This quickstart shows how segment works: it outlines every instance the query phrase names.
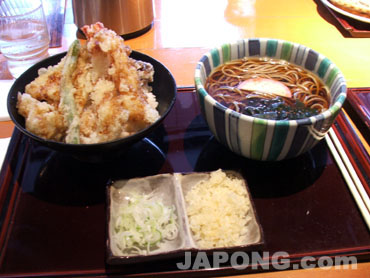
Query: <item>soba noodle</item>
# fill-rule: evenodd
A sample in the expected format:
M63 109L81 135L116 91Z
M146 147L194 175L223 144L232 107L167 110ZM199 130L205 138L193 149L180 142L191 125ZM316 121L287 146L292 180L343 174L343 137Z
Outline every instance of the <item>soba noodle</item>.
M228 62L216 68L207 79L205 88L211 96L224 105L241 113L258 117L274 119L280 120L305 118L325 111L329 106L329 91L318 77L306 70L302 68L282 60L266 58L254 59L245 58ZM246 90L238 87L242 82L254 78L261 78L272 79L280 82L289 88L292 97L285 97L266 92L253 90Z

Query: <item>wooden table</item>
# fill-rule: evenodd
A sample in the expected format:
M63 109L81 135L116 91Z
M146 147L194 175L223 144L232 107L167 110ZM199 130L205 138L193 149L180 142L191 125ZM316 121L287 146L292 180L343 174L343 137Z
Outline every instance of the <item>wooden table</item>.
M305 45L323 54L333 61L342 71L347 81L348 87L370 87L369 73L370 57L370 38L355 38L341 26L331 12L318 0L302 0L298 1L284 0L279 1L269 0L189 0L185 1L175 0L155 0L155 17L152 28L146 33L137 38L126 40L126 44L135 50L148 54L166 65L174 76L178 86L193 86L193 74L197 62L204 52L213 47L225 42L252 37L267 37L288 40ZM338 269L324 269L292 270L248 275L248 277L322 277L370 277L370 262L359 263L356 270ZM49 49L51 55L66 50L70 44L76 37L77 29L73 22L73 18L71 2L67 0L61 47ZM0 122L0 138L11 136L14 125L10 122ZM7 79L11 78L6 68L4 58L0 56L0 79ZM47 0L49 6L54 2L60 4L60 10L64 8L64 3L57 0Z

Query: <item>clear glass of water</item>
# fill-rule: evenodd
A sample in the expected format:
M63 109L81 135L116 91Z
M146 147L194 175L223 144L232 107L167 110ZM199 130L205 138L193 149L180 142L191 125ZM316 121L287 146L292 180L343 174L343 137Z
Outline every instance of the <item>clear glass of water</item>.
M48 56L49 40L50 42L49 34L41 0L0 0L0 51L7 60L8 68L13 77L17 78L27 69L32 65Z

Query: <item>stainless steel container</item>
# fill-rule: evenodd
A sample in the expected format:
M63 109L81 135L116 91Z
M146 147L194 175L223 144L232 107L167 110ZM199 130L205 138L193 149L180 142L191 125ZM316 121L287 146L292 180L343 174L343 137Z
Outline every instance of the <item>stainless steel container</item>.
M152 0L72 0L74 20L74 22L77 26L79 28L87 24L92 24L98 22L102 22L104 26L114 31L121 36L128 38L137 36L149 30L153 22L154 15L153 14L153 4Z

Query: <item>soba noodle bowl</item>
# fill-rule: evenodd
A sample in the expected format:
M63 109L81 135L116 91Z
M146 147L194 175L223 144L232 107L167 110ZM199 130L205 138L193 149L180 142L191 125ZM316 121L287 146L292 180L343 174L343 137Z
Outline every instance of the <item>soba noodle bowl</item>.
M206 80L205 88L212 97L222 104L236 111L244 114L261 118L280 120L286 120L306 118L320 113L329 108L330 96L329 89L325 86L321 80L312 73L302 68L283 60L264 58L255 59L247 58L231 61L221 65L214 70ZM267 90L263 89L270 86L270 79L288 89L289 94L274 93L274 88ZM243 85L243 81L249 83L252 79L254 83L261 83L261 86L251 89Z

